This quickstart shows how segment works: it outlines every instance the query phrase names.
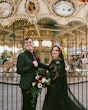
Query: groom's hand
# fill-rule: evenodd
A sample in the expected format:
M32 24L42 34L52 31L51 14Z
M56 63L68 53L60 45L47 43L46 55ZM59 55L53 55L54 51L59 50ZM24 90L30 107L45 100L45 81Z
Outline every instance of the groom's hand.
M38 67L38 62L34 60L33 63L35 67Z

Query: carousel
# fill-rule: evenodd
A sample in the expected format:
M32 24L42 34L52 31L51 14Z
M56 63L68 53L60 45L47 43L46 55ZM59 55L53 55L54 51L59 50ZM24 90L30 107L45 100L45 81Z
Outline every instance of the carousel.
M83 62L83 67L87 66L88 62L88 11L88 0L0 0L0 77L4 77L0 79L0 81L6 81L13 82L10 79L13 77L15 83L18 83L19 81L20 76L17 75L16 70L16 62L18 54L23 51L23 42L25 38L29 36L33 38L35 51L37 52L40 57L42 62L48 64L49 64L51 60L50 51L52 46L56 43L61 46L66 62L66 69L68 73L73 71L75 70L71 70L70 66L73 56L75 60L79 57L81 57ZM10 76L12 77L6 80L6 78ZM17 80L16 76L17 77L19 78ZM84 68L81 69L85 70ZM76 67L76 70L78 71Z

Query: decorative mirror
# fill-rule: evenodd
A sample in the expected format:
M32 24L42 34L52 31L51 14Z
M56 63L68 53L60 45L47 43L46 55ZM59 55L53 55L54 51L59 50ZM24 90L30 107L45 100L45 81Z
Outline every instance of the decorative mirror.
M1 1L0 4L0 18L6 18L10 16L13 12L14 9L11 3L7 1Z
M66 17L70 16L74 13L75 9L74 8L73 3L66 1L59 1L61 2L57 2L53 4L53 11L58 15L62 17Z

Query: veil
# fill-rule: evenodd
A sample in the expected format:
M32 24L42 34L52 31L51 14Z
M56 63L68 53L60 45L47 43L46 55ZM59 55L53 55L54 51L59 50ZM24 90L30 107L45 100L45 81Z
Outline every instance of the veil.
M64 58L62 53L61 51L60 58L61 58L62 64L61 65L62 65L62 70L61 70L63 75L63 91L64 91L64 94L66 98L66 100L70 100L68 102L70 103L71 102L72 103L74 104L74 106L77 106L82 109L85 110L85 108L83 106L77 99L71 91L67 83L67 74L66 74L66 70L65 70L65 62L64 62ZM69 102L70 101L70 102Z

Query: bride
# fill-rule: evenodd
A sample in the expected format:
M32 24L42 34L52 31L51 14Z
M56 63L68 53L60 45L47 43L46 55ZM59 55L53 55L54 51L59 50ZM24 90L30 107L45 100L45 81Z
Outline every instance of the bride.
M53 59L50 64L49 66L52 80L51 83L51 84L48 88L47 93L45 97L44 103L43 105L43 109L41 110L86 110L79 102L72 93L69 88L67 84L66 74L65 67L64 59L62 53L62 52L59 46L58 45L54 45L51 50L51 55Z

